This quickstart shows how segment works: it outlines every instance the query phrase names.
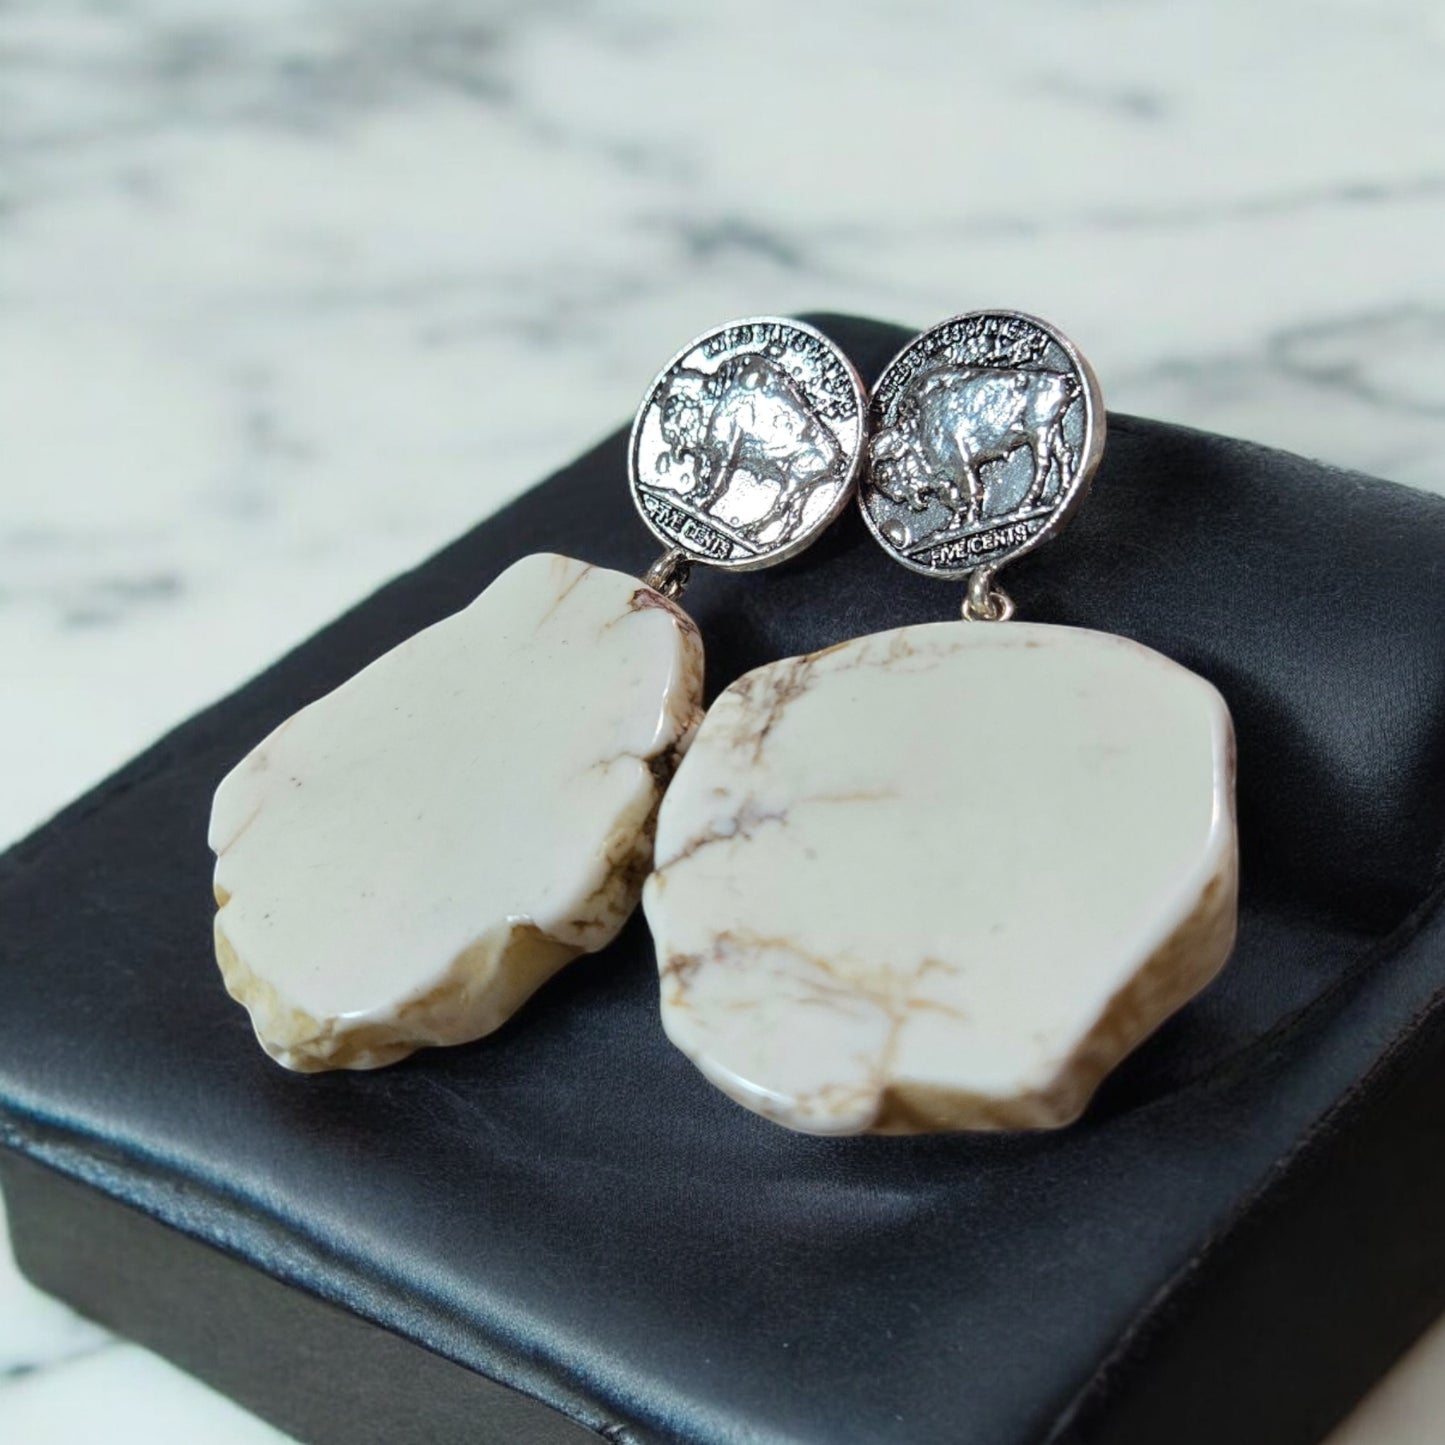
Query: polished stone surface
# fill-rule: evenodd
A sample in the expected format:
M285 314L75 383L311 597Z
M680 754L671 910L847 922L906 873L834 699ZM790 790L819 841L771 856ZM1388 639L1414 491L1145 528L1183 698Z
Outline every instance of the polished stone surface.
M740 678L715 701L661 806L655 871L643 895L661 970L663 1022L670 1037L723 1092L778 1124L817 1134L1054 1127L1074 1120L1110 1068L1219 972L1234 942L1237 886L1233 730L1225 702L1210 684L1156 652L1120 637L1065 626L957 621L906 627L765 666Z
M521 5L484 0L358 6L319 0L16 0L1 16L0 412L6 451L0 491L0 742L23 762L0 787L0 837L13 840L198 706L215 699L393 572L413 563L629 416L649 378L684 339L731 315L833 308L927 324L969 306L1022 306L1057 322L1095 361L1111 406L1295 449L1417 486L1445 492L1445 87L1445 17L1435 0L1257 4L958 7L943 0L782 10L761 0L687 11L657 0ZM0 1436L45 1445L82 1436L227 1445L275 1437L140 1351L69 1331L50 1305L0 1277ZM1349 1445L1435 1445L1445 1407L1445 1329L1342 1432Z
M424 1046L466 1043L499 1029L560 967L611 942L636 907L650 863L657 804L701 718L703 655L698 629L681 609L633 577L559 556L538 553L515 563L464 610L414 635L278 726L222 779L209 826L215 869L217 958L228 989L249 1011L260 1045L281 1064L300 1071L385 1066Z

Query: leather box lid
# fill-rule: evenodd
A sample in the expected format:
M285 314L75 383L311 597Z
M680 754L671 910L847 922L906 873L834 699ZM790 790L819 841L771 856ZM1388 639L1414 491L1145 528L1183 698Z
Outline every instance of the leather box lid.
M1239 950L1223 977L1121 1068L1081 1124L1057 1134L822 1140L772 1127L715 1093L661 1034L653 956L640 918L607 951L570 967L497 1036L371 1074L294 1077L264 1058L212 964L207 811L218 777L271 726L413 631L464 604L514 558L543 548L640 573L656 550L628 500L621 433L370 599L224 701L185 724L0 861L0 1141L178 1230L621 1439L780 1442L1127 1440L1313 1440L1445 1300L1443 1135L1445 933L1437 906L1445 815L1445 503L1235 441L1116 415L1092 499L1063 539L1011 567L1006 581L1024 617L1123 632L1202 672L1223 691L1237 719L1244 892ZM956 616L960 592L890 564L852 513L817 547L783 569L747 577L698 576L687 601L705 636L712 691L758 663L900 624ZM824 318L870 377L906 337L897 327ZM326 1363L342 1390L346 1360Z

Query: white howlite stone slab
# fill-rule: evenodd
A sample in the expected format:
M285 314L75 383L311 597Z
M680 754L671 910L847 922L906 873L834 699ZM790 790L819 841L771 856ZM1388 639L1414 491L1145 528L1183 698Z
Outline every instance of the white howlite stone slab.
M883 633L755 670L729 687L712 707L659 812L656 870L643 893L662 972L662 1017L669 1036L715 1084L748 1108L795 1129L824 1134L1057 1126L1075 1119L1108 1069L1215 975L1233 947L1237 885L1232 724L1224 701L1209 683L1157 653L1118 636L1046 625L944 622Z
M701 715L702 653L698 631L684 612L634 578L557 556L533 555L513 565L464 610L415 635L279 726L222 781L215 798L209 838L216 855L216 951L228 990L246 1006L265 1051L292 1069L371 1068L391 1063L421 1046L471 1041L499 1027L560 966L611 941L633 910L650 860L658 800Z

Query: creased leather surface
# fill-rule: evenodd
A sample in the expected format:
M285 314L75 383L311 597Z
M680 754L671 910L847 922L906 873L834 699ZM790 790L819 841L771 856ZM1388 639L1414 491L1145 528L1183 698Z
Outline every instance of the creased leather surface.
M1445 503L1245 444L1116 415L1093 497L1065 536L1007 571L1022 617L1119 631L1166 652L1218 684L1237 719L1244 892L1240 948L1220 981L1125 1064L1082 1123L1060 1135L831 1140L797 1137L744 1112L712 1090L661 1035L652 950L639 918L609 951L571 967L494 1038L367 1075L293 1077L264 1058L212 964L206 818L212 787L230 764L280 719L419 627L461 606L516 557L544 547L640 573L657 551L626 497L621 433L183 727L0 861L0 1139L251 1262L626 1439L775 1442L1178 1440L1312 1439L1445 1299L1445 1247L1410 1221L1445 1198L1426 1081L1444 1058L1445 927L1434 905L1445 825ZM789 566L748 577L697 576L687 601L707 644L710 691L758 663L899 624L956 616L960 591L890 565L853 515ZM871 377L907 335L894 327L825 319ZM961 828L960 857L988 833L983 819ZM1231 1354L1230 1320L1258 1336Z

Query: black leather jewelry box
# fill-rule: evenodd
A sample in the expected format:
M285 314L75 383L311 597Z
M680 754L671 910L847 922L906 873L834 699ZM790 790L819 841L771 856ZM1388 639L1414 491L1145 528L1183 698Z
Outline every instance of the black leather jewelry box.
M496 1037L369 1074L291 1076L264 1057L212 961L207 811L221 773L279 720L418 628L461 606L517 556L547 548L639 573L657 550L628 500L621 434L373 597L226 700L187 723L0 860L0 1166L19 1263L40 1285L166 1355L307 1442L730 1442L859 1445L903 1442L1313 1445L1445 1304L1445 887L1445 502L1238 442L1116 415L1092 498L1064 538L1012 566L1007 583L1025 618L1119 631L1161 650L1217 684L1237 719L1243 892L1240 945L1221 979L1126 1062L1079 1124L1060 1133L828 1140L789 1134L728 1102L667 1044L657 1018L654 959L640 918L607 950L568 969ZM796 563L752 577L697 576L686 600L704 635L713 692L749 666L874 630L957 615L961 592L891 564L852 514ZM871 377L906 335L881 323L824 321ZM959 865L989 834L983 818L960 821Z

